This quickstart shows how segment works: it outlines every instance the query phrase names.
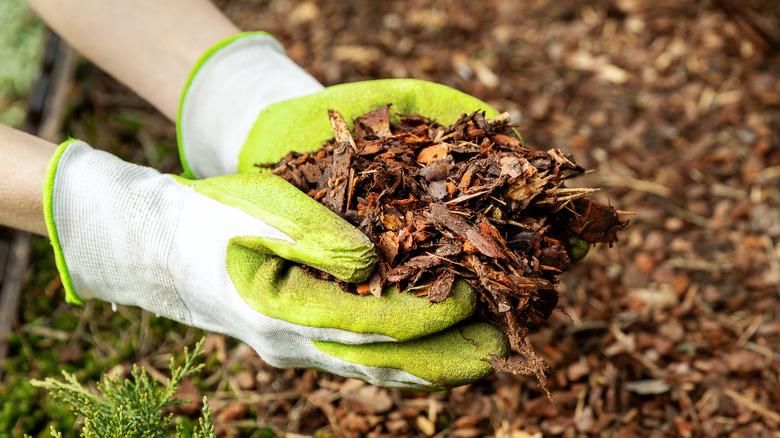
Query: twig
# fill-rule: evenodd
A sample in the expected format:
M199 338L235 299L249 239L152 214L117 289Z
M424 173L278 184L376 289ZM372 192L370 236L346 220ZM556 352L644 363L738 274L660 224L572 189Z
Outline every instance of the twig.
M667 211L669 213L681 219L698 226L704 228L709 228L711 222L709 218L696 214L674 204L670 202L666 202L662 205Z
M28 232L17 231L14 235L11 245L8 262L0 292L0 361L4 360L7 354L8 348L8 337L12 329L14 317L16 313L20 294L32 249L31 243L32 237ZM0 368L0 376L2 376L2 371Z
M727 387L724 392L727 396L731 398L736 402L759 414L760 415L765 417L776 423L780 423L780 414L770 409L748 396L739 393Z
M628 188L634 191L638 191L653 194L663 198L670 198L673 194L671 189L663 185L651 181L641 180L636 178L620 176L601 176L594 178L595 185L607 187L623 187Z
M62 330L58 330L47 326L31 325L28 324L22 327L21 331L48 339L51 339L59 342L63 342L68 341L71 337L71 332Z
M335 436L339 436L339 429L338 420L335 414L336 409L330 401L321 399L309 393L303 393L302 396L313 405L320 409L321 412L325 415L329 422Z
M686 390L678 388L675 391L681 399L691 419L697 428L700 423L700 419L697 411L694 404L691 399Z
M744 348L755 352L761 354L774 361L780 362L780 353L775 352L768 348L751 341L749 341L744 344Z
M676 258L668 260L669 265L673 267L708 272L721 272L730 270L733 266L733 262L729 261L692 260L681 258Z
M298 390L288 390L284 391L271 393L243 392L239 395L237 395L229 391L218 391L213 393L209 398L210 402L219 401L234 401L249 404L259 403L276 400L290 400L302 396Z
M747 37L760 44L763 44L776 53L780 53L780 38L770 34L770 30L766 29L764 25L758 23L758 18L750 11L745 11L744 8L739 9L732 4L732 2L725 0L715 0L716 4L725 11L727 16L733 18L739 27L745 31Z
M763 315L757 315L749 325L744 331L735 344L734 349L736 350L741 349L744 345L753 335L758 329L764 320Z
M489 190L485 190L483 191L477 192L472 194L459 197L446 202L444 203L447 205L454 205L470 199L478 197L488 192L489 192Z

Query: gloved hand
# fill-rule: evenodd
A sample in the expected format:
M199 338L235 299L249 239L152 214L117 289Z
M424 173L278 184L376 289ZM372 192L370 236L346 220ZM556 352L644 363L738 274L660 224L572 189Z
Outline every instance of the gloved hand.
M193 71L182 98L177 126L181 159L187 175L197 178L258 171L256 164L275 163L290 151L305 152L319 149L326 140L333 137L326 110L336 109L350 125L352 119L380 106L391 104L391 114L419 114L436 120L445 125L453 123L463 114L479 110L485 111L488 118L499 114L485 102L449 87L425 81L409 79L389 79L343 84L325 88L287 57L278 42L266 33L249 33L239 35L218 44L203 56Z
M275 163L293 149L300 152L316 150L333 135L327 113L327 109L337 109L348 121L376 107L392 103L391 112L403 114L422 114L449 125L464 113L482 109L490 116L499 114L483 102L445 86L419 80L382 80L340 85L326 89L288 58L276 40L264 33L250 33L236 36L218 44L203 56L193 72L183 94L177 127L180 151L186 175L198 178L257 171L256 163ZM366 363L368 352L386 357L381 362L385 366L403 370L412 367L436 375L433 386L451 386L479 380L492 371L489 367L467 368L468 360L455 365L463 354L484 358L491 354L508 355L507 339L498 329L486 323L454 328L421 341L396 343L373 343L360 348L343 344L314 342L318 348L354 363ZM428 306L427 300L408 296L402 298L394 291L382 297L384 311L399 315L414 315L400 300L414 302L417 309ZM263 312L265 295L254 297L244 296L249 305ZM458 293L476 300L474 291L467 283L459 281ZM384 325L383 330L400 330L409 324L400 317L392 325ZM455 359L452 366L440 367L439 359L446 362ZM460 317L452 313L447 324L454 324ZM467 339L479 339L477 352ZM418 345L419 351L409 355L411 345ZM443 324L427 333L434 333L449 325ZM397 339L413 339L417 334L403 338L393 335ZM453 310L439 309L445 315ZM337 318L335 311L329 318Z
M385 386L429 390L456 386L482 378L493 370L481 359L491 354L506 355L509 347L503 334L489 324L477 323L452 327L473 312L477 301L473 291L461 282L447 301L432 307L426 300L388 290L382 299L345 293L333 283L314 279L290 260L313 266L346 281L364 281L377 261L372 244L355 228L286 182L270 174L234 175L196 180L161 174L152 169L130 164L77 140L61 144L50 165L44 191L45 218L69 302L92 298L139 307L186 324L242 339L273 366L315 368Z

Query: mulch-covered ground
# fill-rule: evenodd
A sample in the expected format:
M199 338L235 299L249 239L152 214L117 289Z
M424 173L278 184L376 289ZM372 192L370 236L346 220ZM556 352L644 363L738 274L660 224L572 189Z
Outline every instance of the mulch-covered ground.
M208 394L222 435L256 436L272 431L280 435L509 437L574 436L780 436L780 129L780 7L772 0L720 0L700 1L642 0L588 1L562 0L497 1L421 0L386 2L340 1L260 1L218 1L218 5L245 30L268 30L286 46L289 55L324 84L392 77L427 79L463 90L511 114L527 145L543 150L559 148L593 173L573 181L585 187L604 187L592 197L636 214L613 248L595 247L587 258L561 277L559 305L549 320L531 327L530 343L554 367L547 379L558 406L550 402L533 376L495 375L479 383L436 394L389 390L315 371L279 370L262 364L248 347L208 334L207 349L213 358L198 382L183 389L194 400ZM117 144L116 153L138 162L151 162L164 171L177 171L173 127L108 77L89 71L80 75L91 79L75 90L78 105L69 126L71 136L87 137L95 144ZM112 130L126 130L127 121L101 123L101 114L113 108L132 108L142 126L137 137L118 140ZM94 115L94 126L77 119L87 113Z

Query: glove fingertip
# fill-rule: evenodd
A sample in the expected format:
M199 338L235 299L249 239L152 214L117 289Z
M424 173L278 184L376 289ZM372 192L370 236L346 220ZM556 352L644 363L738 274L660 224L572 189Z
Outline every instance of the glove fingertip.
M378 368L377 375L382 376L381 369L390 368L401 370L429 383L429 385L413 388L417 390L436 391L464 385L478 381L494 373L494 369L486 360L494 356L505 358L509 355L509 342L506 336L496 327L484 322L477 322L455 327L427 337L405 342L390 342L350 345L335 342L313 341L316 348L329 355L351 363ZM367 374L366 379L372 383L383 386L394 386L392 382L379 381Z

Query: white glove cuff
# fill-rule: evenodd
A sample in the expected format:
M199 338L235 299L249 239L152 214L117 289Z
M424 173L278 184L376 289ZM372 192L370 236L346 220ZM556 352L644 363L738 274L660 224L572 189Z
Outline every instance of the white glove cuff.
M218 44L207 52L196 66L184 91L179 112L178 131L181 158L186 171L199 178L237 173L238 157L249 132L262 109L273 103L317 92L324 87L286 56L280 44L267 33L250 33L237 36Z

